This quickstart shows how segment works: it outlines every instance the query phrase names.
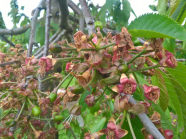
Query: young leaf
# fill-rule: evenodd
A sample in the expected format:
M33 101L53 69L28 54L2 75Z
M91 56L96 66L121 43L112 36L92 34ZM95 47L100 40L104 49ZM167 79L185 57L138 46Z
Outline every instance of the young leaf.
M185 0L181 0L177 8L173 14L172 14L171 18L172 18L178 22L180 24L181 24L186 16L186 9L185 11L186 7L186 1Z
M175 42L175 39L167 38L166 38L163 43L163 45L164 49L168 50L170 52L174 53L174 48L177 46Z
M91 133L94 133L102 129L106 121L106 118L105 117L100 120L96 122L95 123L91 129Z
M170 15L172 15L178 6L180 1L181 0L171 0L170 2L170 6L171 10Z
M167 5L168 0L158 0L158 2L157 9L159 14L161 14L165 15L166 11Z
M45 37L45 26L40 26L36 35L37 40L41 45L42 47L44 45Z
M174 38L186 41L186 30L180 25L176 22L170 18L166 16L158 14L154 14L150 13L151 14L145 14L139 17L133 21L131 23L128 27L129 32L131 33L133 37L139 37L156 38Z

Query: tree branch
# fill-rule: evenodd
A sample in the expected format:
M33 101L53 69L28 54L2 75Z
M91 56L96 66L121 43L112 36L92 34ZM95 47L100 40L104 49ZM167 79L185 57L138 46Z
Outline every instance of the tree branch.
M89 36L90 35L93 33L97 33L96 32L93 19L90 13L89 9L87 5L86 0L79 0L81 6L84 16L87 26Z
M156 139L165 139L163 136L151 121L148 116L144 113L139 115L138 116L140 120L143 124L144 125L146 130ZM129 102L135 104L136 104L136 102L134 98L133 99L132 95L128 95L129 99Z
M32 56L32 49L35 37L35 32L37 20L38 14L39 16L40 11L42 8L44 4L45 0L41 0L41 1L38 6L34 13L33 18L31 24L31 30L29 42L28 51L27 56L30 57Z
M51 11L51 0L46 0L46 15L45 30L45 44L43 56L47 56L48 55L49 47L49 42L50 28L50 23L51 13L50 15Z
M28 24L23 27L18 28L14 29L9 29L11 30L7 29L0 29L0 35L18 35L23 33L27 31L31 26L32 25Z
M6 65L9 65L18 63L20 61L12 61L10 62L0 63L0 67L2 67Z
M83 32L84 30L84 26L85 22L84 24L84 18L82 10L71 0L68 0L68 5L73 11L79 15L79 30Z
M3 35L0 35L3 40L12 46L15 47L15 44L14 44L10 41Z
M56 38L52 43L57 43L66 32L66 30L63 30Z

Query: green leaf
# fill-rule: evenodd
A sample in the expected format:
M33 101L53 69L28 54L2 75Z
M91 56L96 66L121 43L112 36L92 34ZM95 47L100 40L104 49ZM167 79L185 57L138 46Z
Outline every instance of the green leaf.
M156 112L157 111L161 116L161 121L160 119L163 128L166 129L171 129L174 133L174 131L173 127L171 123L168 119L170 119L166 116L165 112L161 109L161 107L153 102L151 102L152 104L152 106Z
M170 15L172 15L178 6L180 1L181 0L171 0L170 2L170 6L171 10Z
M36 36L37 40L41 45L42 47L44 45L45 39L45 26L40 26L37 32Z
M115 1L116 0L106 0L105 6L106 6L109 12L111 12L111 10Z
M123 8L122 13L123 11L123 18L124 22L128 22L129 16L130 18L130 13L132 10L131 6L128 0L122 0Z
M176 22L170 18L166 16L158 14L154 14L150 13L151 14L145 14L132 21L128 28L129 32L131 33L133 37L139 37L156 38L174 38L186 41L186 30L180 25Z
M91 133L94 133L102 129L106 121L106 118L105 117L100 120L96 122L95 123L91 129L91 131L90 129Z
M108 100L109 107L112 113L114 110L114 105L112 100Z
M131 118L130 120L131 120L132 127L134 131L135 137L136 135L137 139L144 139L143 135L141 131L141 130L143 127L143 126L139 118L137 117L134 119ZM122 124L122 129L124 129L128 131L128 134L123 138L121 139L133 139L132 134L131 134L129 126L127 121L126 119L123 125Z
M178 7L177 8L173 14L172 14L171 18L173 18L175 20L180 24L181 24L186 16L186 1L185 0L181 0L179 3Z
M153 5L149 5L149 7L152 11L156 12L157 10L157 6Z
M27 17L25 17L23 21L22 21L20 25L21 27L27 24L29 21Z
M168 71L167 70L167 74L166 74L168 78L172 84L172 85L176 92L178 96L179 102L180 102L182 111L184 124L184 128L186 129L186 106L185 108L186 104L186 100L185 102L186 98L186 91L179 81ZM183 76L182 77L183 79Z
M0 108L0 120L3 115L3 110L4 109Z
M88 105L85 103L85 100L86 96L91 94L91 92L85 89L85 93L81 94L80 100L79 101L79 105L81 105L82 106L81 111L81 112L85 111Z
M93 107L89 107L91 114L95 114L94 113L99 111L100 109L100 103L98 101Z
M176 42L175 44L175 39L167 38L166 38L163 43L162 46L163 44L164 49L168 50L169 52L174 53L174 48L177 47Z
M160 71L156 70L156 76L158 84L158 86L160 90L160 94L159 103L163 111L167 111L166 110L168 106L169 101L169 97L166 87L164 79Z
M163 76L166 86L169 96L169 106L173 108L173 109L176 113L178 117L178 122L177 133L178 135L179 131L183 128L183 122L184 124L183 117L181 106L176 92L174 88L168 78L164 72L161 72L161 73Z
M166 11L167 5L168 0L158 0L157 11L158 9L159 14L161 14L165 15Z

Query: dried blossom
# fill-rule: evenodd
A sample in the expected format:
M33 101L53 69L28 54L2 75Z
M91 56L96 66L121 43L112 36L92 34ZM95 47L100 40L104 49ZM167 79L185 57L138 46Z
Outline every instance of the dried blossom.
M128 134L128 131L124 130L125 129L120 129L122 128L118 125L116 125L116 122L113 117L111 117L107 125L107 128L105 129L103 129L97 132L99 132L105 134L106 134L106 138L109 139L119 139L123 137Z
M145 93L144 94L147 99L155 102L159 99L160 95L160 92L159 87L150 85L151 86L149 86L145 84L143 86Z
M48 57L42 57L39 61L38 66L39 64L40 68L38 71L41 75L42 76L44 76L45 73L51 70L52 70L53 66L52 65L52 59Z

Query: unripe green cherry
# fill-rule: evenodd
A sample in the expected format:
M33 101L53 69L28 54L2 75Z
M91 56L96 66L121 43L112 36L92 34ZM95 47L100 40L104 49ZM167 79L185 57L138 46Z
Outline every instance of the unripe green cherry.
M34 106L32 109L32 114L35 116L39 116L41 114L41 110L38 106Z
M52 53L58 53L62 52L62 47L60 45L56 44L50 44L49 49Z
M50 99L50 103L52 103L56 100L57 96L57 94L55 93L50 93L49 97Z
M100 21L96 21L95 23L94 21L95 27L95 28L99 27L101 31L103 29L103 25Z
M54 121L62 121L63 120L63 116L61 115L55 115L54 117Z
M129 70L127 65L123 64L122 64L118 66L118 71L121 73L125 73L129 71L127 70Z
M69 91L70 91L74 94L80 94L84 92L84 88L80 85L75 85L71 87L69 87Z

